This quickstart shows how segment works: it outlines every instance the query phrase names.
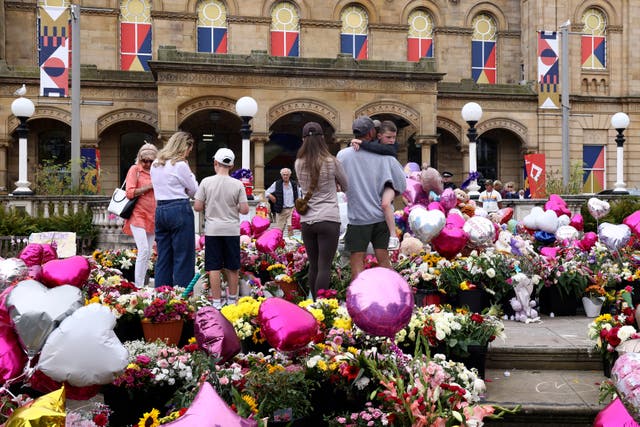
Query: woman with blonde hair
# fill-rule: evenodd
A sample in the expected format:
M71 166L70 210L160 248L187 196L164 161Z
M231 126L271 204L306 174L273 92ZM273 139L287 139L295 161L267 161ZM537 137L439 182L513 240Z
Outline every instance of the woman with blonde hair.
M123 232L133 237L137 248L137 254L134 273L134 283L139 289L145 285L146 275L155 237L155 215L156 203L150 173L151 164L156 158L158 150L153 144L145 143L138 152L135 164L130 167L125 180L126 195L128 199L138 198L131 217L124 221Z
M189 166L187 159L194 145L194 140L190 133L180 131L173 134L164 146L158 153L157 158L151 169L151 179L157 203L155 215L155 228L157 251L158 255L155 270L155 287L167 285L185 287L189 284L195 273L195 239L194 214L189 199L194 196L199 184Z
M308 200L308 211L300 216L302 237L307 253L309 263L308 282L312 297L316 298L320 289L328 289L330 285L330 274L332 261L337 249L340 229L340 216L337 195L337 185L343 192L347 190L347 178L341 164L328 150L321 126L315 122L307 122L304 127L302 134L303 142L294 165L301 187L307 190Z

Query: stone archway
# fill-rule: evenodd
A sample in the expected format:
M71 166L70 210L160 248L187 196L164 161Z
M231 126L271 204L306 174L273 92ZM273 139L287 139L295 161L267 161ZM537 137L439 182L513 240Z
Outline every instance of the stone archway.
M421 116L418 111L400 102L392 100L382 100L365 105L356 111L355 117L362 115L375 116L382 114L390 114L401 117L418 130L422 130L421 121Z
M190 100L180 105L177 110L177 120L178 126L181 126L185 119L197 112L209 110L221 110L236 115L235 107L236 101L230 98L215 96L210 96L208 97L201 97Z
M338 128L339 114L337 110L320 101L312 99L294 99L283 102L272 107L268 113L268 120L271 125L286 115L297 112L303 113L301 112L312 114L320 117L326 121L334 130Z
M118 123L127 121L141 122L153 127L157 134L158 124L158 119L156 114L140 109L122 109L110 112L99 117L96 121L96 135L101 136L106 129Z

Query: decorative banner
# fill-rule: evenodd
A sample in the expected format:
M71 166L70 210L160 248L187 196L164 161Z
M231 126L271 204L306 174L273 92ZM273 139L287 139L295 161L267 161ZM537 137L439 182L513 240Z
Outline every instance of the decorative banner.
M583 35L581 38L581 50L582 68L601 69L606 69L606 38L603 36L599 36Z
M360 6L353 5L345 8L342 13L342 28L340 36L341 49L340 52L351 54L355 60L368 59L368 17L365 10Z
M583 192L596 194L605 189L605 145L584 145L583 148Z
M69 41L70 17L69 8L40 5L38 23L38 41L40 76L40 96L55 97L68 97L69 55Z
M427 12L420 9L412 11L408 18L409 28L407 43L407 60L416 62L423 58L433 58L433 31L434 25L432 16Z
M472 78L477 83L492 84L496 83L496 41L472 40Z
M222 28L199 26L197 27L198 47L197 45L198 52L214 53L218 53L222 54L227 53L227 28Z
M412 61L417 62L421 58L433 58L433 38L428 38L408 37L408 61Z
M526 184L525 185L529 190L531 198L546 198L546 167L545 154L529 154L524 156L526 176L525 179Z
M539 108L546 109L560 109L559 75L558 48L558 37L557 32L538 31L538 72L539 94Z
M81 178L83 189L90 194L97 194L101 191L100 178L100 153L99 149L93 148L81 148L81 159L82 161Z
M121 70L128 71L149 71L148 62L152 57L152 37L151 8L149 0L122 0L120 7L121 14L120 33L120 38L121 50L120 54L121 64Z

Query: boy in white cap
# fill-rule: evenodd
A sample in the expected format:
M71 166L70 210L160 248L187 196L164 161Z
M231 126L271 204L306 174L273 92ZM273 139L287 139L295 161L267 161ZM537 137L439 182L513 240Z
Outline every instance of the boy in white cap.
M205 212L205 270L209 273L210 295L213 306L218 309L227 304L235 304L238 299L238 290L240 259L240 225L239 214L247 214L249 210L245 189L242 182L229 175L235 159L234 153L229 148L221 148L214 154L214 165L215 175L210 176L203 179L195 195L194 210ZM221 271L224 270L228 285L226 302L221 299Z

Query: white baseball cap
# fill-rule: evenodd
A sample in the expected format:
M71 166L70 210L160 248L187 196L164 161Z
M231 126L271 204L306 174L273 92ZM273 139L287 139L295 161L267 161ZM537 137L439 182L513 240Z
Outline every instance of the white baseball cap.
M227 148L221 148L217 150L214 156L214 160L221 164L225 166L233 166L235 158L233 151Z

